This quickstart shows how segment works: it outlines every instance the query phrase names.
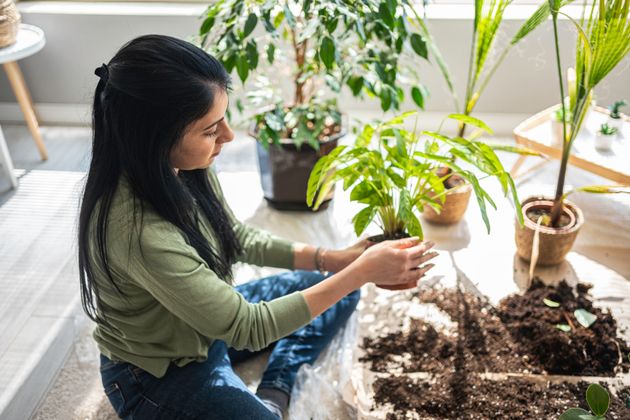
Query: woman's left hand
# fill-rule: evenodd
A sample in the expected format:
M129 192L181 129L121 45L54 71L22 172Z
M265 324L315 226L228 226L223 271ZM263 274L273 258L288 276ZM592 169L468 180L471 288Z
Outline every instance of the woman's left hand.
M356 260L372 243L366 239L362 239L351 246L340 250L330 250L326 252L325 257L324 264L326 271L339 272Z

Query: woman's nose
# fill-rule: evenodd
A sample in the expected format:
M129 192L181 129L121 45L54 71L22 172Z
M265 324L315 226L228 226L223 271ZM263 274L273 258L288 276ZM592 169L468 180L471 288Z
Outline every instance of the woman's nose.
M231 142L234 138L235 136L233 131L227 121L223 120L224 126L224 132L222 137L223 143Z

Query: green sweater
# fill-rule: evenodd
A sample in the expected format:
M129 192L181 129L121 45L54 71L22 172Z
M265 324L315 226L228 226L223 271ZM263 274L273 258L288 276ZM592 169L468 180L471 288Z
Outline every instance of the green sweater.
M101 353L113 360L130 362L157 377L162 377L171 362L181 367L193 361L201 362L207 359L208 348L217 338L238 349L259 350L311 321L311 314L302 293L298 292L267 302L249 303L226 281L213 272L175 226L164 220L149 206L145 206L143 217L143 230L139 233L133 226L133 193L124 177L117 188L108 218L108 264L116 283L123 293L122 298L110 285L102 268L96 264L95 270L104 312L112 326L98 324L93 334ZM225 202L215 174L209 170L211 183L225 206L244 251L240 261L261 266L293 269L293 246L291 242L273 236L266 232L245 225L237 221ZM202 230L214 248L218 246L212 230L202 216ZM95 238L91 235L90 251L94 254Z

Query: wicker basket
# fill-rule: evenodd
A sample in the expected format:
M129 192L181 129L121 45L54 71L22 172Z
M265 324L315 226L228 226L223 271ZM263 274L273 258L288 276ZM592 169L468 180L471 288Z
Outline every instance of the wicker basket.
M21 20L20 14L13 0L0 0L0 48L9 46L15 43Z
M445 195L445 201L442 205L440 213L437 213L434 209L429 206L426 206L423 213L423 218L432 223L442 225L450 225L458 223L463 217L467 209L472 190L472 186L468 182L467 184L454 188ZM429 192L429 196L435 195L433 193Z
M564 199L564 211L572 222L567 227L561 228L540 227L538 266L553 266L561 263L572 248L579 231L584 222L584 217L582 211L574 204ZM531 260L533 239L536 228L536 224L526 216L527 205L534 205L541 206L551 209L553 206L553 200L541 197L531 197L522 202L524 221L524 226L521 226L516 220L515 233L515 239L517 247L517 253L519 257L528 262Z

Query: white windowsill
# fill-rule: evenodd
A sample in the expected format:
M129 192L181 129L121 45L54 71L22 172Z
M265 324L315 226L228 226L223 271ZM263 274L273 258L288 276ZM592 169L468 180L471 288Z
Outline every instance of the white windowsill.
M95 2L33 1L17 3L20 12L26 14L103 15L142 16L200 16L212 1L209 0L207 4L201 3L155 3L139 2L135 3ZM452 4L432 4L427 10L427 17L431 20L465 20L472 19L474 10L472 5ZM505 20L526 20L535 10L537 5L512 5L507 8L504 16ZM572 5L562 8L564 12L574 17L579 17L581 13L581 6Z

